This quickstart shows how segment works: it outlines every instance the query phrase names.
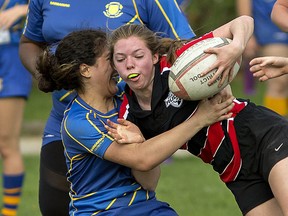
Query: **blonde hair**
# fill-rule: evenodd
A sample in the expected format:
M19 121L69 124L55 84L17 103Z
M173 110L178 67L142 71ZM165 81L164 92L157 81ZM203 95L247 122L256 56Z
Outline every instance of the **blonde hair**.
M187 42L186 40L184 41L174 40L170 38L162 38L157 34L159 33L155 33L146 27L145 25L129 24L130 25L125 25L120 27L113 31L109 38L108 43L110 54L110 59L113 65L113 59L114 47L117 42L121 39L126 39L133 36L137 37L144 41L148 49L151 51L152 55L157 53L161 56L162 55L167 54L167 58L170 63L172 63L175 61L176 57L175 53L176 49L177 49L183 45L183 43Z

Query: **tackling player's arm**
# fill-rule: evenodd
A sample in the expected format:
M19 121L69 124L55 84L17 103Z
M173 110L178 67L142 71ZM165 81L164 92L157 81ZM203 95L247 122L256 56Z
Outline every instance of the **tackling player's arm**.
M215 95L212 99L201 101L197 110L191 118L170 130L143 142L128 144L120 144L123 143L130 143L131 139L131 135L125 136L127 130L134 130L133 128L137 127L132 123L123 119L119 119L121 124L120 126L115 123L111 123L111 128L106 127L111 135L117 140L113 142L106 151L104 155L105 159L115 162L139 171L148 171L154 168L161 163L175 152L185 143L189 140L200 130L204 127L212 124L215 122L223 120L231 117L230 111L233 107L233 97L231 97L227 100L221 103L222 97L219 95Z

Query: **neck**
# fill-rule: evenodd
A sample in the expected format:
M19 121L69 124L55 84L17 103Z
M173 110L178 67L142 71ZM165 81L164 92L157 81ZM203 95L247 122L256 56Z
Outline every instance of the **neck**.
M134 92L136 96L137 100L139 104L143 111L144 110L151 110L151 106L152 92L152 86L144 90L139 90Z
M82 93L78 93L79 96L88 104L95 109L103 113L107 113L108 112L114 108L114 102L113 97L105 97L93 94Z

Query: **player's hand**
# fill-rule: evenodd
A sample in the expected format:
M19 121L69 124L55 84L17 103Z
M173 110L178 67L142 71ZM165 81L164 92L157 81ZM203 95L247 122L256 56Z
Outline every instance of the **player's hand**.
M16 6L13 7L6 10L0 12L0 29L5 30L10 28L14 22L22 16L20 9L20 7L16 5Z
M205 50L205 53L213 54L217 55L217 59L213 65L212 65L201 73L201 76L204 76L209 73L216 69L216 71L211 80L209 80L208 85L212 85L217 79L221 79L218 85L220 87L222 86L227 78L229 83L233 80L233 68L235 64L241 55L242 54L241 49L235 46L231 43L227 45L222 47L215 47L209 48Z
M229 100L230 97L234 98L231 87L228 83L228 85L218 93L221 97L222 98L221 101L222 102L226 100Z
M117 119L118 124L109 120L107 121L107 125L105 125L105 127L107 130L109 135L113 137L116 142L123 144L136 143L140 143L145 141L145 140L140 130L136 125L131 122L124 119Z
M259 81L265 81L269 79L275 78L288 73L288 58L282 57L270 56L266 56L268 57L261 57L252 59L249 64L250 64L250 70L253 74L253 76L259 78Z
M208 126L216 122L228 119L232 116L232 113L230 112L234 106L233 100L235 96L230 96L225 99L219 94L216 94L216 95L209 99L205 99L201 101L200 100L199 106L195 114L196 115L198 115L199 120L204 126Z

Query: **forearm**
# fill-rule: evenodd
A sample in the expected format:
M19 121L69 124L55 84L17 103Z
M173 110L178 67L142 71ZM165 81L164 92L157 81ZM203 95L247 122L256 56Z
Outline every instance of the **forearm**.
M137 181L137 182L141 184L144 189L151 191L155 191L158 183L158 181L160 177L161 172L160 165L158 165L153 169L149 171L144 172L140 171L139 171L132 169L132 173L135 178Z
M36 67L36 63L39 56L43 51L42 45L40 44L29 42L27 40L24 36L22 36L19 46L19 55L22 62L22 63L27 70L32 74L34 78L37 78L38 77L38 73Z
M252 16L252 4L251 0L237 0L236 2L236 6L237 14L240 16L245 15Z
M184 122L166 132L160 134L143 142L141 141L144 139L137 139L139 143L133 143L129 138L130 136L124 133L130 130L130 135L135 134L139 134L139 128L130 122L122 119L118 120L119 124L114 123L108 120L110 128L106 125L108 132L115 140L105 152L104 158L113 162L118 163L139 171L148 171L160 164L178 150L183 144L187 142L204 127L231 117L231 113L230 112L234 105L233 101L234 97L232 96L223 101L221 95L217 94L210 99L200 101L197 109L193 115ZM135 141L135 139L131 139Z
M28 8L28 5L18 5L14 6L14 12L19 15L17 16L20 17L26 16Z
M154 168L161 163L179 149L179 148L204 127L203 123L202 125L203 120L199 119L198 115L193 115L191 119L177 126L172 129L152 138L145 141L141 143L122 144L115 142L108 148L105 154L105 159L118 163L139 171L148 171Z
M242 54L249 40L253 33L254 29L254 22L252 17L248 16L241 16L218 28L213 31L214 36L217 37L224 37L233 39L231 43L232 44L233 43L235 48L236 46Z
M236 42L235 43L242 47L243 50L243 52L249 40L253 34L254 28L254 21L252 17L248 16L242 16L241 19L236 19L233 21L231 22L235 22L231 25L230 32L231 30L233 40L232 43Z

